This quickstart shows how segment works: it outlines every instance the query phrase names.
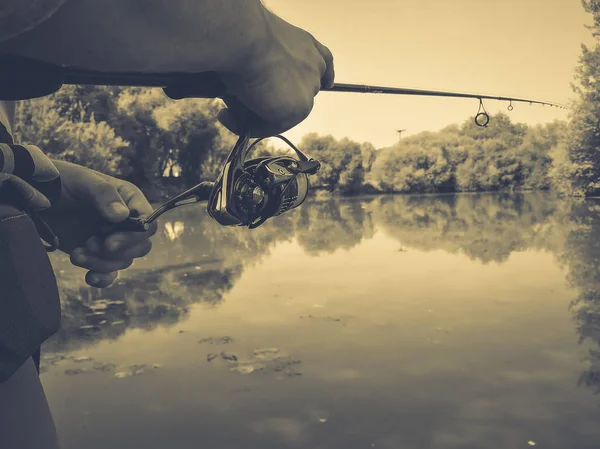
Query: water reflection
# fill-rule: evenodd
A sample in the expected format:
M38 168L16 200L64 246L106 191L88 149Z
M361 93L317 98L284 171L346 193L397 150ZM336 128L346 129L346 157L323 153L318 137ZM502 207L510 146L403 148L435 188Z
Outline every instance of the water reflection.
M371 207L373 200L366 201L330 199L325 201L315 202L308 207L302 208L296 216L295 227L296 240L306 253L312 256L316 256L323 253L332 253L339 249L349 249L358 245L364 239L368 239L373 237L375 230L371 212Z
M557 202L546 194L540 193L530 193L518 195L506 195L474 194L438 196L408 196L380 197L373 207L374 219L378 227L403 244L423 251L442 250L454 254L460 253L467 255L470 259L485 263L494 262L505 262L513 252L524 251L529 249L546 250L556 247L555 227L551 225L553 215L557 208Z
M187 317L191 306L195 304L218 307L246 269L260 262L278 245L295 241L307 255L314 257L354 248L381 232L396 241L402 250L435 251L465 255L471 260L483 264L504 263L515 253L532 250L549 252L559 260L568 274L568 282L579 292L570 305L581 341L594 344L589 353L589 366L581 376L580 383L600 392L600 319L600 205L596 203L571 204L544 193L529 193L514 195L387 196L364 199L333 199L309 202L306 206L273 220L254 230L222 227L207 218L204 209L191 207L170 213L155 238L153 252L124 273L115 285L103 290L92 289L83 284L83 271L72 267L64 256L51 255L58 273L64 316L61 331L45 344L44 351L50 353L81 348L103 340L120 338L129 328L151 330L159 326L170 327Z
M55 352L77 349L99 340L108 339L117 339L129 328L151 330L159 326L172 326L188 315L188 308L191 304L200 302L213 305L221 301L223 294L231 288L241 272L241 264L231 268L223 268L220 261L207 261L203 263L186 263L141 271L132 276L120 280L109 288L100 290L80 286L76 288L62 287L62 298L63 320L60 331L45 344L44 352Z
M169 240L173 241L180 237L183 232L185 228L184 222L180 221L173 222L169 221L165 223L164 228L165 234Z
M576 288L579 293L571 302L570 307L575 321L580 343L588 345L587 369L581 373L579 384L592 388L596 394L600 394L600 225L600 204L597 200L575 203L571 213L571 230L566 239L565 249L559 256L567 271L567 279L570 285Z
M132 268L123 272L120 279L108 288L100 290L86 286L83 281L84 271L71 266L67 258L61 254L52 255L52 262L57 272L63 311L63 320L60 331L45 344L44 351L72 350L100 340L117 338L129 328L153 329L157 326L171 326L187 316L189 305L197 303L216 305L239 277L244 267L250 266L269 253L270 247L278 241L289 240L294 236L289 231L286 218L282 217L277 226L265 226L252 232L245 229L224 228L204 217L203 211L197 208L181 210L174 221L163 221L154 241L154 248L150 255L136 262Z

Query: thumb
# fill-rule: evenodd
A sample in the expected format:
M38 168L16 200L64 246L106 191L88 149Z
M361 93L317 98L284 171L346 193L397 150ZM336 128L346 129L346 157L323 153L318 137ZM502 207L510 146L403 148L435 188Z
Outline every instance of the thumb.
M83 200L88 202L102 217L111 222L116 223L124 220L129 216L130 212L127 206L118 191L116 186L96 174L93 174L82 183L78 196Z

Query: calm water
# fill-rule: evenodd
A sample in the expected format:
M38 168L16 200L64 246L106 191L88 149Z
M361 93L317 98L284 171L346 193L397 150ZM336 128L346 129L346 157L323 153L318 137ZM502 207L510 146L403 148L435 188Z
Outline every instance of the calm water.
M84 288L83 271L70 266L64 258L52 256L63 294L64 328L44 346L42 378L65 449L156 449L379 448L383 449L600 448L600 351L600 203L561 203L542 193L517 196L482 195L369 198L306 203L302 208L253 230L223 228L208 219L202 207L169 213L163 221L152 253L122 274L117 285L103 290Z

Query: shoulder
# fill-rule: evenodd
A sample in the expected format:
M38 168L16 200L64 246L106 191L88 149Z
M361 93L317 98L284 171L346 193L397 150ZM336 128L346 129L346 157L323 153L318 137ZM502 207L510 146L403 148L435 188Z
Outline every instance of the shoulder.
M55 12L69 0L0 0L0 42L14 37L30 30L49 18Z

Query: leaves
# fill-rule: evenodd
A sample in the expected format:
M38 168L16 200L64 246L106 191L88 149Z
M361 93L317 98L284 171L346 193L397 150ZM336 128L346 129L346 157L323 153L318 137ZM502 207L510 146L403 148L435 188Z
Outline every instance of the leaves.
M116 135L114 130L105 122L95 120L93 113L87 113L80 102L73 102L67 110L60 114L55 99L51 97L46 97L36 100L19 103L16 112L16 141L31 142L42 147L45 152L51 154L52 158L78 163L107 174L114 174L118 167L121 157L120 150L127 147L128 143ZM70 121L69 116L78 118Z
M518 188L527 189L545 189L549 187L548 173L551 162L550 154L562 139L566 123L556 122L548 125L529 128L521 124L512 124L505 114L497 114L486 128L476 128L469 119L461 126L454 125L437 132L425 132L402 139L397 145L379 151L368 179L383 192L424 193L464 191L483 191Z
M16 137L20 142L36 144L53 157L77 163L114 176L120 176L136 184L151 194L165 177L181 175L176 181L184 187L197 183L203 176L204 163L208 163L213 180L216 175L214 166L221 163L235 140L217 121L218 102L214 100L192 100L172 101L160 89L144 88L125 88L86 86L66 86L54 95L18 103L16 122Z
M600 147L600 46L597 44L591 49L582 44L582 51L576 71L575 82L572 86L577 97L572 106L569 127L566 133L566 144L560 147L560 151L554 154L554 159L552 171L556 186L561 192L579 195L597 195L600 191L600 159L598 155ZM591 13L594 21L594 26L590 27L594 36L598 38L598 32L600 25L600 0L583 0L582 4L586 12Z
M365 165L370 166L375 158L375 151L372 145L366 143L362 144L346 139L338 140L331 136L320 137L315 133L310 133L303 138L299 145L301 150L321 162L321 167L315 176L311 176L311 186L331 192L336 192L346 194L359 192L363 187L366 172Z

